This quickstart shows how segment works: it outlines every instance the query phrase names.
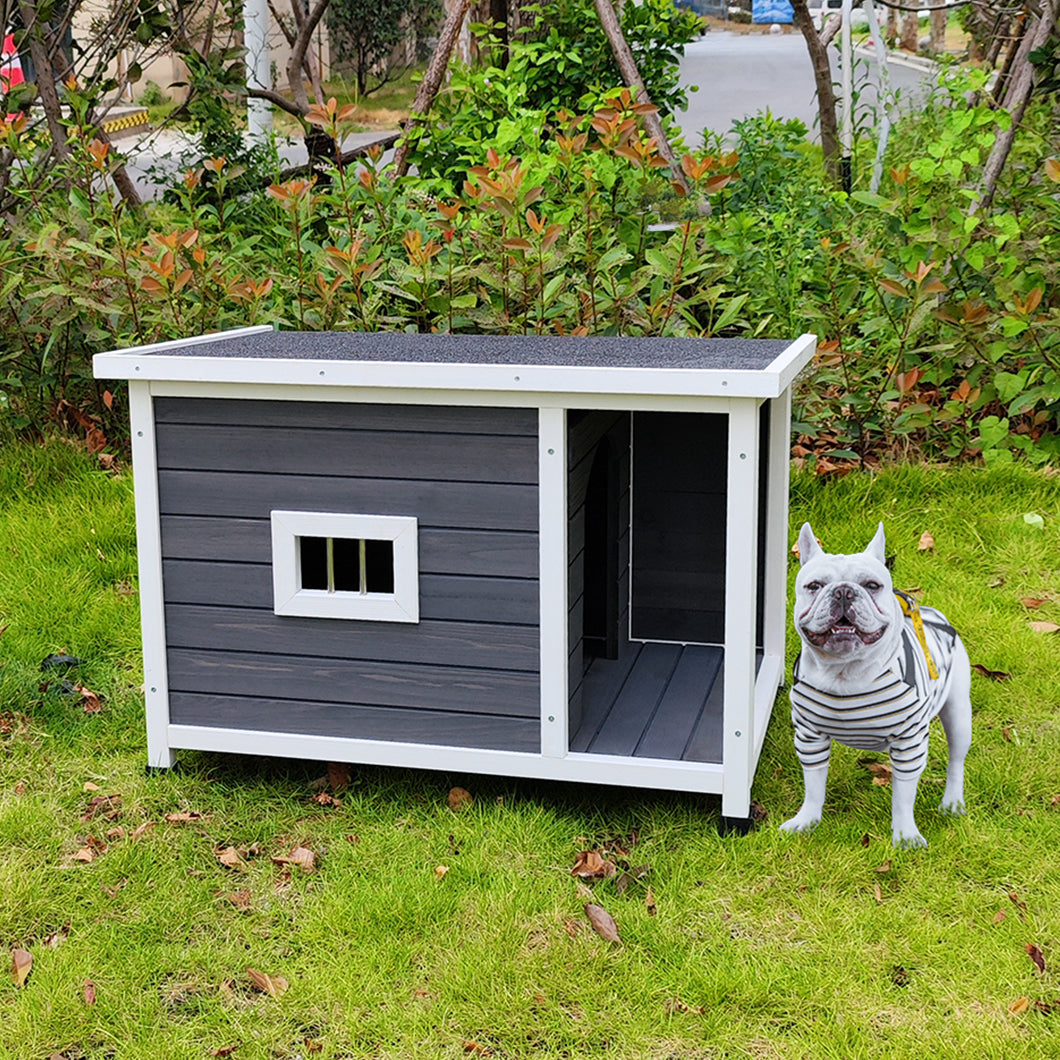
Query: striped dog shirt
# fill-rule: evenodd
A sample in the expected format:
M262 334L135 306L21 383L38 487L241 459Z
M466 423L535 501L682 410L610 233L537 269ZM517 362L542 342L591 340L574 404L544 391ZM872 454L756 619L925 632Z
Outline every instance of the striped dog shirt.
M867 689L848 695L822 692L799 678L799 659L795 663L790 695L797 756L804 768L827 766L832 738L857 749L889 752L895 775L915 780L923 770L927 760L929 724L941 708L946 691L957 635L941 613L927 606L920 609L925 637L940 677L932 678L911 618L904 617L902 641L894 660Z

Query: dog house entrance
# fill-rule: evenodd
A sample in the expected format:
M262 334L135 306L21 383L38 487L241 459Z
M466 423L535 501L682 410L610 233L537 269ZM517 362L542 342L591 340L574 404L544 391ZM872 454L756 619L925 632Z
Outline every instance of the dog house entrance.
M579 417L571 436L572 492L574 496L571 579L572 597L581 592L582 623L572 629L571 751L699 762L722 762L722 735L728 439L728 418L718 414L647 412L627 414L617 422L601 421L591 449L582 455L575 447L589 432ZM767 420L762 416L760 441L765 452ZM760 488L760 529L764 514L765 490Z

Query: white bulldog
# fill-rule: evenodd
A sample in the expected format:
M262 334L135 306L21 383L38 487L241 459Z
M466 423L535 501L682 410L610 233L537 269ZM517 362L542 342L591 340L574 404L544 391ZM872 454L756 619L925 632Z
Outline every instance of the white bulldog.
M811 830L820 822L825 795L831 740L856 748L890 753L892 768L892 843L897 847L927 846L913 819L917 783L926 763L930 720L938 714L947 738L949 753L946 784L939 810L953 814L964 813L964 762L971 742L970 663L962 641L940 612L927 607L918 609L913 599L895 592L885 562L885 540L882 522L865 552L848 555L825 553L808 523L802 526L798 541L801 566L796 582L794 622L804 648L794 668L791 695L796 750L803 768L805 793L800 812L780 826L786 832Z

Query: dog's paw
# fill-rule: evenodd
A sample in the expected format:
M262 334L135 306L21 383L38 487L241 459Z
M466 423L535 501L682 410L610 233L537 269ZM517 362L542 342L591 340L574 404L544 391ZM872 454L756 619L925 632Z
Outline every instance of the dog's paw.
M781 831L786 833L809 832L816 828L820 821L820 816L801 812L792 818L782 823L779 827Z
M902 850L908 850L920 848L925 848L929 845L926 840L918 830L914 828L912 831L898 832L892 832L892 844L895 849Z
M964 816L966 813L966 807L963 799L951 799L949 800L944 797L940 803L937 811L944 816Z

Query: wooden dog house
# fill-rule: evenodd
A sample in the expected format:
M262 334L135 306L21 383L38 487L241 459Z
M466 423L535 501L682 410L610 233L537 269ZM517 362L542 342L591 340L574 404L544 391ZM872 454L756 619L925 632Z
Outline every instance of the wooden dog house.
M96 376L129 380L138 533L149 763L167 768L180 747L718 793L727 817L747 817L754 770L784 665L790 386L815 349L814 340L582 338L287 332L250 328L96 356Z

